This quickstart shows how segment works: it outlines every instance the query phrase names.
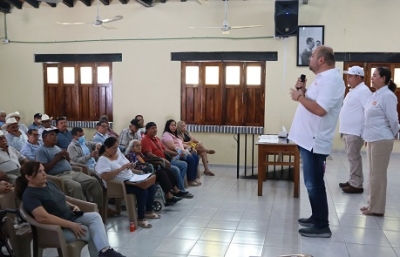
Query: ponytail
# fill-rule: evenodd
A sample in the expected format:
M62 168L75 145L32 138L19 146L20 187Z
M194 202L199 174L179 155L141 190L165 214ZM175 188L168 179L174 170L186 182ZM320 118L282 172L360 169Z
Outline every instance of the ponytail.
M99 156L101 156L105 151L105 145L104 144L100 147L99 152Z
M15 192L18 199L22 200L22 197L24 192L28 185L28 180L27 182L26 178L21 175L21 176L18 177L15 182Z
M41 163L36 161L29 161L25 163L24 163L20 169L20 174L21 174L16 180L15 184L16 184L15 188L16 196L21 200L25 190L28 186L28 181L26 177L25 178L26 175L30 176L35 177L39 171Z
M393 92L395 92L396 88L397 90L397 85L394 83L392 79L390 79L388 83L388 88Z

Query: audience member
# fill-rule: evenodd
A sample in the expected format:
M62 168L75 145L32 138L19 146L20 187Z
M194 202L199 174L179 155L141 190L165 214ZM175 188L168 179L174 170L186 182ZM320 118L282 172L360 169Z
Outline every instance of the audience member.
M6 121L10 118L15 118L17 120L19 127L20 130L25 134L27 134L28 129L26 125L20 122L20 115L18 111L14 111L16 112L10 113L8 114L5 119Z
M68 152L59 148L56 144L57 142L57 137L58 129L52 129L50 128L43 131L43 139L44 145L37 150L35 158L38 161L42 163L45 168L47 174L59 177L63 179L68 195L75 198L85 200L84 192L89 192L94 202L102 209L102 190L100 184L96 179L81 172L72 171L72 168L70 164L70 157Z
M146 129L145 131L144 124L144 119L142 115L137 115L136 114L135 119L139 120L139 128L137 133L139 138L140 138L140 139L144 137L145 133Z
M140 170L146 173L151 172L156 174L156 180L160 185L164 192L166 197L166 202L170 204L176 203L177 201L181 200L181 196L187 195L187 192L180 191L177 186L177 179L169 169L165 168L165 164L161 158L159 158L161 167L153 167L155 166L146 161L147 157L142 154L141 149L141 141L135 139L130 142L126 150L125 154L127 159L133 164L133 169Z
M377 67L374 71L371 78L371 85L377 90L368 98L365 110L365 117L363 137L367 145L367 155L369 163L370 174L369 192L367 205L360 209L364 215L368 215L383 216L385 212L387 184L387 171L394 143L394 138L399 132L397 105L397 98L394 92L397 87L394 82L393 84L391 70L386 67Z
M205 175L214 176L215 174L211 171L209 170L208 163L208 158L207 154L213 154L216 152L213 150L209 150L205 148L201 142L202 141L199 141L188 131L186 127L186 123L183 121L179 121L177 125L177 134L179 138L183 141L183 145L187 148L191 147L202 159L202 162L205 169L204 173Z
M14 147L16 150L21 151L22 146L28 141L27 135L22 131L20 129L17 120L14 118L8 118L6 122L2 127L2 129L7 131L6 137L8 142L8 145Z
M41 120L42 127L38 130L39 136L39 140L42 140L42 134L44 130L49 128L56 129L56 127L52 126L52 121L53 117L49 117L47 114L43 114Z
M30 125L29 125L28 129L34 129L38 130L42 127L41 122L42 114L40 113L36 113L34 116L34 122Z
M94 136L92 141L98 143L104 144L104 142L107 138L111 137L107 134L108 126L109 126L107 121L99 121L96 125L96 132Z
M31 160L35 160L36 151L43 145L43 141L39 141L39 135L38 130L34 129L29 129L28 132L27 137L28 135L28 141L22 146L21 151L20 151L22 155L24 155L27 159Z
M19 170L22 164L26 162L28 160L23 155L13 147L12 146L8 146L7 140L2 131L0 129L0 171L3 171L7 176L9 180L12 185L14 183L16 178L20 175L20 171Z
M24 207L40 223L60 226L67 242L71 242L77 240L87 241L90 257L126 257L111 248L107 238L107 233L101 218L97 212L86 212L79 215L80 209L67 201L64 194L52 181L48 181L46 177L46 173L43 165L35 161L30 161L21 168L21 176L17 179L16 192L19 199L22 199Z
M129 127L126 128L122 130L120 136L119 141L120 147L121 145L124 150L122 151L124 152L130 141L134 139L141 140L137 134L139 127L140 129L139 120L135 119L134 119L132 120L131 121Z
M0 111L0 126L1 126L5 123L6 119L5 119L7 115L6 112L2 111Z
M368 99L372 93L368 87L364 83L364 69L358 66L353 66L348 71L344 71L345 74L348 74L347 79L350 89L344 100L339 117L340 124L339 131L342 135L345 143L345 149L350 169L350 175L348 181L344 183L339 183L339 187L341 187L343 192L348 193L363 193L363 170L362 157L360 153L364 142L362 135L364 127L364 109Z
M71 132L73 138L67 149L67 150L72 161L76 163L88 166L89 169L94 172L96 161L97 156L98 158L98 151L102 144L89 141L86 141L83 129L79 127L74 127Z
M72 137L71 133L67 128L67 118L65 117L58 117L56 120L56 126L59 132L57 134L57 146L58 146L62 149L66 150L68 146L71 142L72 141Z
M328 238L332 235L329 225L328 214L329 216L327 197L324 179L326 157L330 154L333 142L334 134L343 100L345 88L344 82L340 73L335 67L335 60L333 49L328 47L321 46L312 53L309 66L311 71L317 75L314 81L306 91L305 87L305 83L298 79L294 89L290 92L292 100L299 102L292 124L289 134L289 139L295 142L299 147L301 158L303 163L304 183L307 189L309 200L311 205L312 215L308 218L302 218L298 219L300 226L306 226L298 231L302 236Z
M150 122L146 124L146 132L145 137L141 140L142 146L142 153L147 157L161 157L164 161L166 163L166 167L171 169L172 172L176 178L178 183L178 187L181 191L185 191L184 183L184 179L186 175L187 169L187 163L183 161L177 160L175 158L170 160L172 163L166 159L166 154L169 156L168 152L172 152L165 148L160 140L157 136L157 126L154 122ZM190 197L193 197L193 194L189 194Z
M115 137L107 138L99 151L100 157L95 168L97 172L103 180L108 180L115 179L121 181L126 181L132 178L134 175L131 169L133 168L133 164L129 162L119 150L118 145L118 141ZM128 194L135 194L137 199L138 219L138 225L144 228L151 228L152 226L145 218L154 219L159 219L160 215L156 214L153 210L153 205L155 189L155 184L152 185L146 189L143 189L128 181L124 183Z
M107 128L107 134L110 136L116 137L118 140L119 136L115 131L113 131L109 125L109 119L107 115L104 115L100 117L99 121L102 122L107 122L108 127Z
M199 156L194 153L185 154L186 156L184 159L180 151L185 151L182 140L177 136L177 132L176 123L174 120L170 119L166 123L162 137L162 142L165 148L169 150L171 155L176 156L176 159L182 160L186 162L188 166L187 169L187 176L188 184L192 186L197 186L202 184L197 178L197 169L199 161Z

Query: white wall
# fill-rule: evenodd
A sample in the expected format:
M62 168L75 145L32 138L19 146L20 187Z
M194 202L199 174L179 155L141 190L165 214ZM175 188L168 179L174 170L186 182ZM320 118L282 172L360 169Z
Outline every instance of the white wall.
M123 20L110 24L118 29L108 30L87 25L79 26L57 26L56 21L93 21L96 15L96 6L87 7L78 1L73 9L61 4L56 9L42 3L40 9L35 9L26 4L22 10L14 9L7 15L8 35L11 44L0 44L0 108L8 112L18 110L22 113L24 122L30 122L34 113L43 111L43 85L42 64L32 62L34 54L77 53L122 53L123 62L113 64L114 96L114 114L116 131L123 129L132 117L139 113L145 116L146 121L155 121L161 131L167 118L180 119L180 63L171 61L171 52L190 51L278 51L278 62L267 62L265 121L265 133L277 133L283 124L289 129L297 103L290 100L289 89L301 73L305 73L310 81L314 77L307 67L296 67L296 37L285 39L273 39L274 29L274 0L255 0L247 1L229 0L228 5L228 19L231 25L241 25L262 24L261 28L238 30L232 31L231 35L222 35L221 30L191 29L187 27L221 26L223 19L223 0L209 0L209 5L200 5L193 0L183 3L176 0L171 0L164 4L156 2L152 8L146 8L132 0L126 6L115 0L109 6L99 6L102 19L123 14ZM399 52L397 30L396 26L400 21L397 11L399 4L397 0L311 0L308 5L300 5L299 25L325 25L325 44L333 47L336 52ZM215 149L219 153L211 157L211 163L234 164L235 142L230 135L213 135L201 134L201 140L208 146ZM4 35L4 14L0 14L0 38ZM334 149L343 149L342 143L336 136ZM337 68L342 68L343 63L337 63ZM55 43L61 41L74 41L67 43ZM82 41L97 40L93 42Z

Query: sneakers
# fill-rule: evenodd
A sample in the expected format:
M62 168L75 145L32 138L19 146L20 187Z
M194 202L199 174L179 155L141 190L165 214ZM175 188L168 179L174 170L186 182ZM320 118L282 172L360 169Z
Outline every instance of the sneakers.
M363 188L357 188L350 185L346 187L343 187L342 190L343 192L352 194L363 193L364 189L363 191Z
M172 197L168 199L166 199L166 202L169 203L175 203L183 199L181 198L183 197L172 196L174 197Z
M346 183L339 183L339 187L342 188L344 188L350 186L349 182L344 182Z
M316 238L330 238L332 235L332 233L328 225L327 227L321 229L314 227L316 226L310 226L312 227L303 228L299 229L299 234L305 237Z
M120 253L116 251L112 248L110 248L103 252L101 250L99 253L99 257L125 257L127 256L123 255Z
M314 221L310 218L302 218L298 219L298 222L301 226L306 227L312 227L310 226L314 225Z

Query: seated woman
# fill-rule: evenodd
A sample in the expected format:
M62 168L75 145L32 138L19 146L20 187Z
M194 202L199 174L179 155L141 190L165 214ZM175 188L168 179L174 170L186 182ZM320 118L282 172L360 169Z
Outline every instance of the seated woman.
M110 247L107 237L106 231L100 215L96 212L79 213L78 207L66 201L64 193L51 181L47 181L45 171L43 165L35 161L29 161L22 166L20 170L21 174L16 181L16 194L23 202L24 208L33 215L38 222L46 224L59 225L62 229L64 235L67 242L71 242L77 240L88 242L88 248L91 257L126 257Z
M151 172L156 174L156 180L160 185L164 192L166 196L166 202L170 205L175 203L181 200L184 195L189 193L181 191L177 188L177 182L175 177L169 169L165 168L165 164L163 164L163 159L159 158L154 164L161 167L154 168L152 164L146 162L147 158L141 152L141 142L135 139L131 140L125 152L127 159L133 164L135 169L138 170L143 171L143 173L147 173Z
M109 180L114 179L122 181L126 181L133 177L134 173L132 172L133 168L133 164L129 162L119 150L119 141L114 137L110 137L105 140L99 151L100 156L95 167L96 171L103 180ZM152 226L145 218L155 219L159 219L160 215L156 214L153 210L153 205L155 189L155 184L145 189L140 188L129 182L125 182L126 190L128 194L135 194L137 199L138 217L138 225L145 228L151 228Z
M177 157L181 160L186 162L188 166L187 169L187 176L188 184L192 186L197 186L202 184L197 178L197 168L199 161L199 156L194 153L177 153L182 151L186 151L183 144L182 140L177 136L177 131L176 122L170 118L166 123L162 137L162 142L166 148L170 150L175 152Z
M205 175L214 176L215 174L209 170L208 165L208 158L207 154L214 154L215 152L214 150L210 150L206 149L200 141L199 141L193 136L191 134L186 128L186 125L184 121L179 121L177 125L177 134L179 138L183 140L183 144L185 148L189 148L190 147L196 151L198 155L202 158L202 162L205 169L204 173Z

